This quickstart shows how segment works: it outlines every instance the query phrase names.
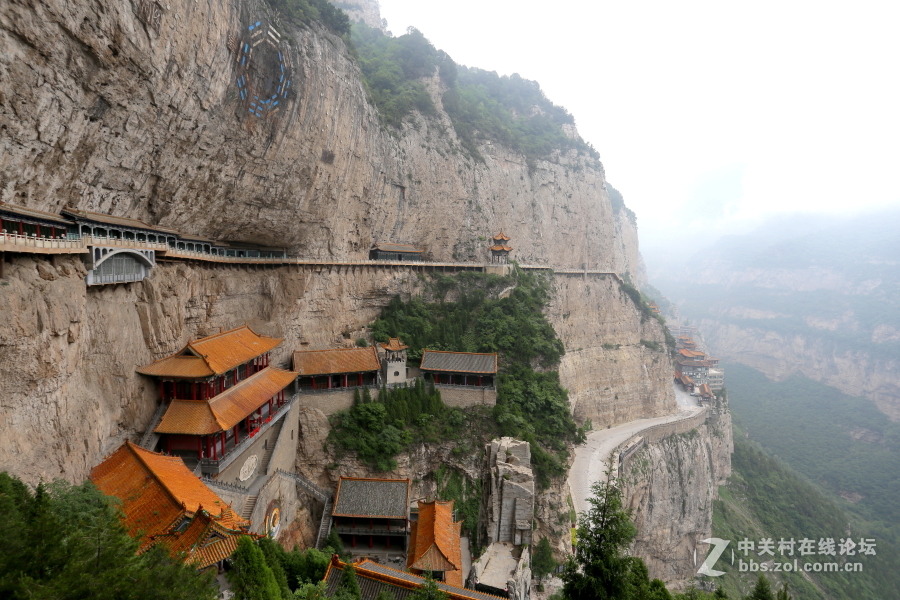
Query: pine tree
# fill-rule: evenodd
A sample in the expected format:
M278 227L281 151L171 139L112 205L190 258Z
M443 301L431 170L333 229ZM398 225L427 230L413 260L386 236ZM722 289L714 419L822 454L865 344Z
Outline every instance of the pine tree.
M282 596L274 575L266 563L265 557L255 541L248 536L244 536L239 540L237 548L232 557L233 568L227 575L233 591L235 600L280 600Z
M760 573L755 586L748 598L748 600L776 600L776 599L771 589L768 579Z
M549 542L546 537L542 537L535 547L532 559L532 570L535 576L541 581L555 570L559 563L554 559Z
M408 598L410 600L449 600L449 595L438 587L436 582L430 575L426 575L425 580L421 587L412 593Z

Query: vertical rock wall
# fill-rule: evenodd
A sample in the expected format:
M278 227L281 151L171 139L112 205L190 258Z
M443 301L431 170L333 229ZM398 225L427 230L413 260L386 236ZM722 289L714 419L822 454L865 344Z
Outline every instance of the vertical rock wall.
M733 448L730 412L726 410L708 418L704 425L686 433L673 435L658 441L648 443L629 458L619 480L623 488L627 508L633 511L633 517L638 533L632 549L633 554L642 558L648 566L651 578L659 578L675 588L683 588L700 566L694 564L694 549L701 557L707 545L699 542L711 536L713 505L718 493L718 486L724 484L731 473L730 458Z

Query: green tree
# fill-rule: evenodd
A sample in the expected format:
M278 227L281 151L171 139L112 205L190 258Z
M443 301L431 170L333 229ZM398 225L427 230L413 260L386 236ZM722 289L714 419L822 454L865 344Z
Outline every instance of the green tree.
M757 579L757 581L752 591L748 597L747 595L747 600L776 600L775 596L772 591L768 580L764 575L760 573Z
M646 567L639 558L628 556L627 551L636 533L636 529L622 503L622 495L619 489L604 482L597 482L592 487L593 496L588 500L590 507L587 512L580 516L576 534L577 540L574 556L569 556L562 575L564 584L563 595L569 600L626 600L648 596L650 587Z
M787 582L783 582L781 589L778 592L776 596L776 600L792 600L792 597L789 592L789 586Z
M361 590L358 583L354 567L350 564L347 564L343 571L342 577L340 583L336 592L333 596L334 600L361 600Z
M101 600L160 599L210 600L216 596L211 573L198 574L194 567L183 563L183 557L172 558L166 548L158 546L137 556L138 542L129 536L121 523L121 515L115 499L105 496L90 481L76 487L61 480L46 486L41 483L33 494L22 482L6 473L0 473L0 525L4 533L0 551L0 598L51 598L61 600L88 598Z
M244 536L239 540L237 548L232 557L232 569L227 575L235 596L235 600L280 600L282 596L279 586L272 571L266 563L265 555L254 540L248 536Z
M411 600L449 600L449 595L438 587L437 583L430 575L426 575L425 580L421 587L413 592L408 598Z
M554 559L549 542L546 537L542 537L535 547L532 559L532 570L535 576L541 581L555 570L559 563Z

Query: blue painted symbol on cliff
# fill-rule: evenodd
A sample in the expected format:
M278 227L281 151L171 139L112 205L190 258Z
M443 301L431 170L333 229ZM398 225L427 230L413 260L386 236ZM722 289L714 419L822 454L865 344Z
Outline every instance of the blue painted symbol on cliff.
M239 95L248 113L257 118L265 118L278 112L287 98L287 91L290 86L291 64L287 45L278 31L269 22L257 21L247 27L237 48L238 75L235 80Z

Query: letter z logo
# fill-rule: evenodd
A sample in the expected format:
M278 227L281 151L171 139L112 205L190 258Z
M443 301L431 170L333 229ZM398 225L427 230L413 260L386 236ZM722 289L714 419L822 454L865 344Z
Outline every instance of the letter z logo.
M703 563L697 572L698 574L716 577L723 575L724 571L716 570L712 568L718 559L723 553L727 547L730 541L717 538L702 539L702 543L712 544L713 546Z

